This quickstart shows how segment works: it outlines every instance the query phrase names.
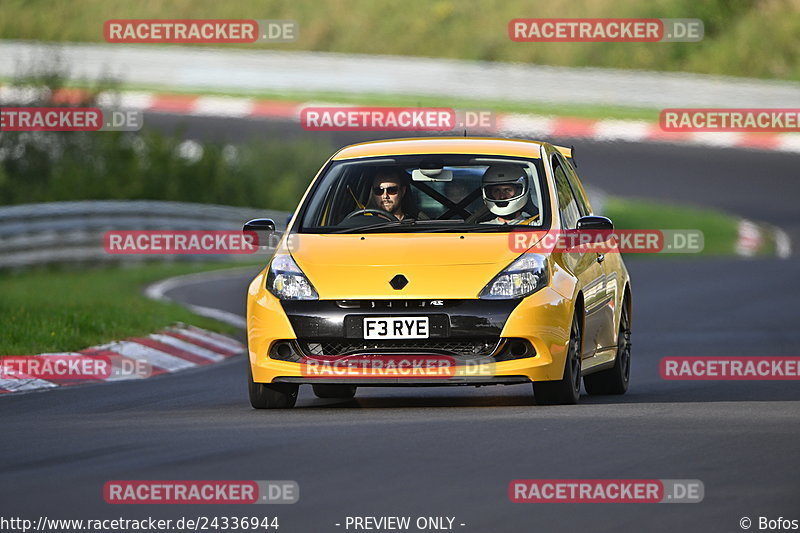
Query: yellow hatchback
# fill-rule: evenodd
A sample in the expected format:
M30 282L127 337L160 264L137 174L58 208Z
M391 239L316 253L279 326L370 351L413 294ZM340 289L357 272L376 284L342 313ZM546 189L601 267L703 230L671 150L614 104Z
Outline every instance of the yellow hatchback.
M439 137L378 141L348 146L331 156L311 183L267 267L250 283L247 304L247 329L249 352L249 396L253 408L290 408L296 403L299 385L310 384L318 398L352 398L359 386L472 386L531 383L538 404L575 404L579 399L582 379L587 394L623 394L628 388L630 369L631 296L629 275L620 255L583 247L573 249L537 247L543 237L554 232L612 230L611 220L594 214L572 163L572 150L542 142L489 138L456 138ZM243 229L262 233L275 231L273 220L250 220Z

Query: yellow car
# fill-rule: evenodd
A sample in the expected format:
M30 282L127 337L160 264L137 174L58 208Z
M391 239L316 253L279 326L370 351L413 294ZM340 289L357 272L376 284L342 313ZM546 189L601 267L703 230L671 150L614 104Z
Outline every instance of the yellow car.
M619 254L586 249L536 246L541 235L568 230L612 230L612 221L594 214L571 161L573 150L541 142L505 139L436 137L376 141L344 147L328 160L308 188L266 268L250 283L247 304L247 330L249 350L249 396L253 408L293 408L300 384L311 384L318 398L352 398L359 386L531 384L538 404L575 404L580 396L582 378L587 394L623 394L628 388L630 366L631 292L629 274ZM273 220L258 219L245 223L244 231L274 232Z

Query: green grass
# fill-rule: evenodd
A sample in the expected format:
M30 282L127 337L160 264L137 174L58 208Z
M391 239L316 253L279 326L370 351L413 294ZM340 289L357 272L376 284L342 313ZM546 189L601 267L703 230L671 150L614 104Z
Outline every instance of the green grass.
M228 265L218 263L184 264L150 264L130 268L113 267L76 270L40 270L17 273L0 272L0 321L3 325L0 337L0 355L27 355L52 351L72 351L115 340L148 334L179 321L227 334L233 334L238 331L235 327L196 315L176 304L153 301L145 297L142 291L148 284L168 277L195 272L223 268Z
M554 0L532 3L526 0L378 0L262 0L256 3L249 0L189 0L124 2L120 0L83 0L75 3L56 0L3 0L0 33L5 39L29 39L53 41L102 42L103 22L109 19L144 18L202 19L211 18L293 19L299 23L299 41L290 44L242 45L248 49L306 50L351 53L403 55L518 62L551 65L677 71L783 79L800 80L800 50L796 44L800 28L800 11L797 0L762 0L742 1L718 0ZM605 18L701 18L705 24L705 39L697 43L517 43L508 38L507 25L513 18Z
M704 237L704 248L700 255L730 255L734 253L737 236L738 218L719 211L659 203L655 201L613 197L606 201L605 213L614 223L616 229L691 229L702 230ZM672 254L690 257L696 254Z

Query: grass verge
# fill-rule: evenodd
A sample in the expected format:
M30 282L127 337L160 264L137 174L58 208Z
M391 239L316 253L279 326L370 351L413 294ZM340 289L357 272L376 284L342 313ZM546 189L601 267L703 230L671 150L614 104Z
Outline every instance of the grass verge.
M704 248L700 255L730 255L734 254L738 231L738 218L719 211L661 203L651 201L626 198L612 197L606 201L605 213L614 223L616 229L694 229L702 231L704 236ZM669 254L690 257L697 254ZM649 254L632 254L643 257Z
M443 57L491 61L504 61L556 65L694 72L783 79L800 79L797 45L800 17L796 0L733 1L729 0L660 0L652 3L639 0L553 0L533 3L527 0L408 0L401 2L390 0L293 0L230 1L191 0L124 2L120 0L83 0L79 2L3 0L0 33L6 39L103 42L103 23L110 19L277 19L298 21L298 41L289 44L241 45L248 50L275 49ZM698 18L704 21L704 39L693 43L632 43L626 42L572 43L522 43L512 41L507 31L510 19L527 18Z
M168 277L235 266L243 264L204 263L200 264L151 264L128 268L114 267L79 270L40 270L18 273L0 272L0 321L3 325L3 332L0 338L0 355L25 355L46 352L75 351L99 344L129 337L145 335L179 321L222 333L233 334L239 331L235 327L196 315L176 304L159 302L148 299L142 291L149 284Z

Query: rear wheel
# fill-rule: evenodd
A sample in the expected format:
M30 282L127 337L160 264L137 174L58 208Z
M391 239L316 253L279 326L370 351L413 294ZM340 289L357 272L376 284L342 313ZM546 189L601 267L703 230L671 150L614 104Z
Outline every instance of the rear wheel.
M319 398L323 398L327 399L331 398L340 399L349 399L354 397L358 386L350 385L324 384L313 384L312 386L314 394Z
M565 364L563 378L558 381L533 382L533 388L536 402L541 405L574 404L578 402L580 396L581 374L581 363L580 358L582 342L581 331L581 325L576 315L573 319Z
M280 409L291 408L295 405L297 398L299 386L297 384L283 383L278 383L270 384L254 382L251 368L248 361L248 389L251 406L256 409Z
M631 349L630 337L631 333L630 324L630 313L627 304L623 304L618 334L617 353L614 366L610 369L595 373L584 377L584 386L589 395L616 395L623 394L627 391L630 375Z

